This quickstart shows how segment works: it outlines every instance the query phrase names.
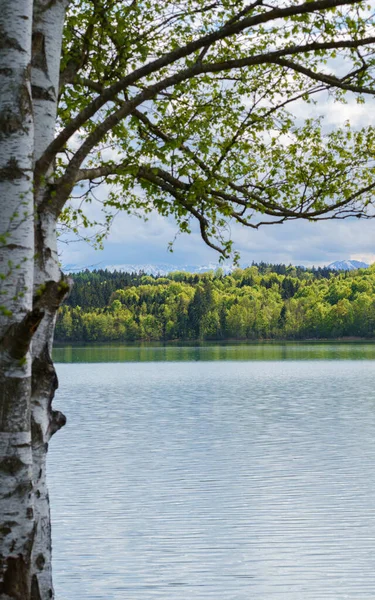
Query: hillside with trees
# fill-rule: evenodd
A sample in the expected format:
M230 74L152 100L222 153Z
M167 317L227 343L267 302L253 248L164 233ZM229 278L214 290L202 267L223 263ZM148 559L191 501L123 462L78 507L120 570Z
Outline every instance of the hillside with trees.
M243 269L236 269L231 275L223 275L221 270L200 274L175 272L165 277L104 271L84 272L73 275L74 285L70 298L60 310L56 328L56 340L61 342L152 341L294 339L331 339L350 336L370 338L375 336L375 267L349 272L335 273L326 269L310 269L281 265L268 265L263 263Z

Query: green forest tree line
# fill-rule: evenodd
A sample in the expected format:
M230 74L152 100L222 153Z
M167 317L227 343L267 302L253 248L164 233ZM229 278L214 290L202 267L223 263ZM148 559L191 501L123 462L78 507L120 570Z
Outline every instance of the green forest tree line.
M75 284L70 298L59 312L56 329L56 341L67 342L202 340L312 339L329 339L350 336L375 337L375 266L350 272L335 273L325 269L306 270L302 268L263 264L236 270L230 275L224 275L222 270L200 274L176 272L165 277L104 271L82 272L73 276Z

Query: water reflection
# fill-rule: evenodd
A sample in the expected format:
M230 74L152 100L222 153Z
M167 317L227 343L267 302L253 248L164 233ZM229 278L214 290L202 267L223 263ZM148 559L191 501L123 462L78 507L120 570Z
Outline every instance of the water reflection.
M95 362L112 362L187 361L268 360L304 360L375 359L375 344L371 343L273 343L257 343L255 344L213 344L177 346L156 344L152 345L99 345L77 346L67 345L54 348L53 356L55 361L64 363Z

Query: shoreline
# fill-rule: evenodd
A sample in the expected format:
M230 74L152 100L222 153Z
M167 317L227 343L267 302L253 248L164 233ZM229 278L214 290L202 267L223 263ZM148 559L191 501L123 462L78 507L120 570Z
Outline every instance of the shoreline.
M56 340L53 344L54 348L69 346L94 346L118 345L131 347L146 346L181 346L194 346L227 345L231 344L240 345L267 345L290 344L341 344L360 343L375 344L375 337L369 338L351 336L339 338L325 338L283 339L279 338L257 339L241 339L233 338L212 340L168 340L164 341L148 340L124 341L120 340L96 341L86 341L82 340L66 341Z

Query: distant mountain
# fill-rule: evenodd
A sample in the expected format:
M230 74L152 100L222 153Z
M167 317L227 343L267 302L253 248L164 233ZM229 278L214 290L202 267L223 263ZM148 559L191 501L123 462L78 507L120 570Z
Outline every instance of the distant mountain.
M349 271L358 269L363 268L368 268L370 265L366 263L360 261L354 260L344 260L342 261L336 261L328 265L328 268L334 270L341 271L339 270Z
M199 274L205 272L214 270L221 268L226 275L233 271L233 265L221 265L218 263L209 263L206 265L188 265L178 266L167 263L161 263L159 264L124 264L108 265L104 268L112 272L114 271L118 271L130 273L134 273L143 272L150 275L160 275L164 276L176 271L180 271Z
M149 275L158 276L164 276L176 271L181 271L196 274L203 273L209 271L215 271L219 268L223 269L224 274L229 274L236 268L231 264L211 263L204 265L186 265L180 266L167 263L149 264L120 264L104 265L100 263L84 267L73 264L68 264L63 266L64 273L77 272L87 269L90 271L97 269L106 269L112 272L137 273L142 272ZM370 267L367 263L355 260L345 260L341 261L336 261L328 265L328 269L339 271L345 270L346 271ZM300 270L306 267L299 266ZM241 264L242 268L247 267Z

